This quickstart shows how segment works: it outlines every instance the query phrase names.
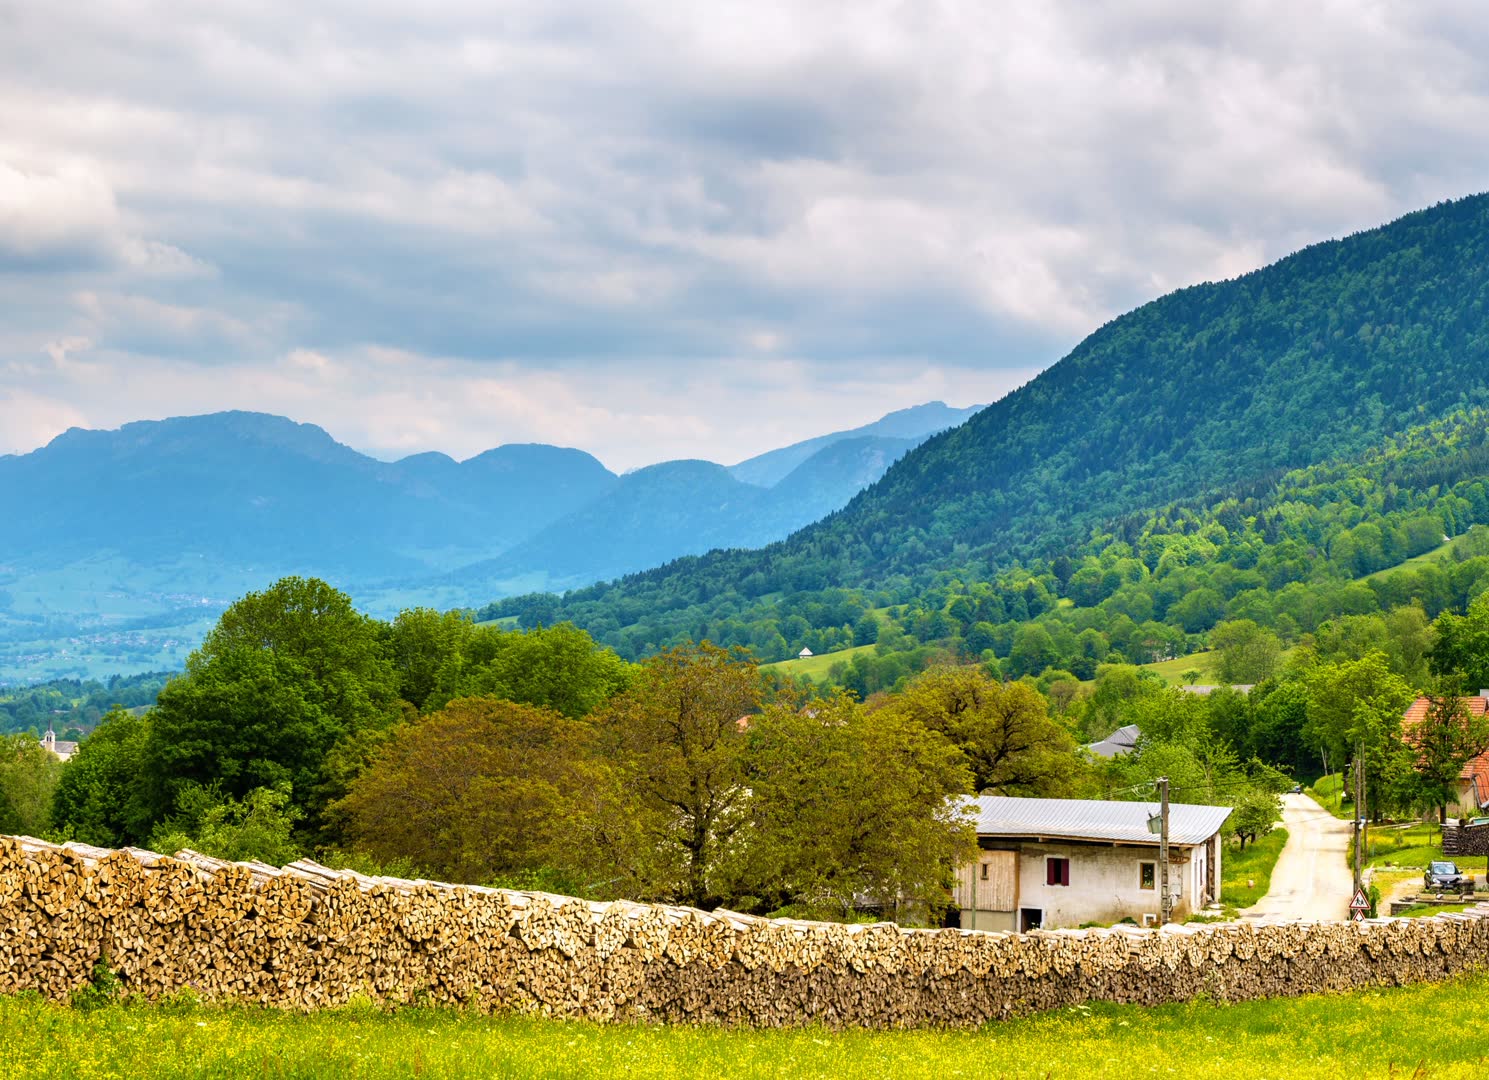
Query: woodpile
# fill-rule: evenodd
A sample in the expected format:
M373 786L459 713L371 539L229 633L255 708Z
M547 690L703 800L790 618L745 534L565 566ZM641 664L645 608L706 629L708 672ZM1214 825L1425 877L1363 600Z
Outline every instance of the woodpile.
M553 1016L704 1022L776 1026L809 1022L878 1027L965 1024L1095 1000L1152 1004L1195 997L1237 1000L1441 979L1474 967L1489 946L1489 903L1459 914L1348 923L1201 924L1009 933L905 929L889 923L851 926L627 902L598 903L547 894L371 877L303 860L282 868L256 863L229 863L187 850L168 856L132 848L118 851L0 836L0 993L31 989L63 1001L88 984L100 959L115 973L125 993L152 999L187 991L199 997L305 1009L338 1005L361 996L382 1003L430 1002Z

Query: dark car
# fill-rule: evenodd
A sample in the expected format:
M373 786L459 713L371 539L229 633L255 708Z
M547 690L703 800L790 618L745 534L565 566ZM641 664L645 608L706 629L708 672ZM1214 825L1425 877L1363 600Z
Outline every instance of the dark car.
M1462 888L1472 880L1458 869L1455 863L1444 861L1433 861L1424 873L1425 888L1429 890L1456 890Z

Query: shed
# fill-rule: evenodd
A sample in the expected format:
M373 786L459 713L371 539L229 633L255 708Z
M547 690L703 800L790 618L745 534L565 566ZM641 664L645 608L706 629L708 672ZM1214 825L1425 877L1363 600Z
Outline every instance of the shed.
M973 799L979 848L977 859L958 868L957 900L963 929L1023 931L1035 928L1118 922L1128 918L1138 923L1157 921L1160 905L1158 861L1159 837L1149 830L1149 818L1158 812L1158 803L981 796ZM1195 912L1219 896L1221 875L1221 829L1232 810L1228 807L1170 803L1170 887L1175 917Z

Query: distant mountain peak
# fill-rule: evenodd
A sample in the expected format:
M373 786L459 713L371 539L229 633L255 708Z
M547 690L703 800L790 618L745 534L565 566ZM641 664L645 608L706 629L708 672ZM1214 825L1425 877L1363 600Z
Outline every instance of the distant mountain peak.
M962 423L984 406L978 405L957 409L937 400L893 411L872 422L856 428L826 434L759 455L730 467L730 472L736 479L762 487L771 487L785 479L799 466L824 448L842 440L865 437L878 437L919 441Z

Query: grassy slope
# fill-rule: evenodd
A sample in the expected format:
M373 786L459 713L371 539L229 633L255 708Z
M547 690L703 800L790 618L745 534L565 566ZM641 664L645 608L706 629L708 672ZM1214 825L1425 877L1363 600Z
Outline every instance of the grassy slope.
M1489 992L1489 977L1479 976L1441 985L1361 991L1346 995L1220 1005L1210 1001L1152 1009L1100 1005L1000 1023L980 1031L834 1032L816 1028L780 1031L614 1026L469 1016L451 1011L411 1009L392 1015L356 1008L306 1015L248 1009L113 1005L87 1014L31 998L0 998L0 1076L138 1076L451 1077L928 1077L1071 1078L1182 1075L1188 1080L1235 1080L1239 1077L1287 1078L1421 1076L1457 1080L1485 1075L1480 1002Z
M1289 835L1286 829L1278 827L1258 841L1247 846L1244 851L1226 850L1222 858L1222 880L1221 901L1226 907L1245 908L1256 904L1269 890L1272 872ZM1247 881L1255 883L1248 888Z
M1449 554L1454 542L1450 540L1428 551L1393 566L1384 568L1360 579L1367 582L1382 579L1400 570L1418 567L1432 563Z
M858 653L872 652L876 645L868 644L813 656L804 660L794 658L760 666L765 670L774 670L794 676L806 676L816 680L826 679L832 665L839 662L847 662Z

